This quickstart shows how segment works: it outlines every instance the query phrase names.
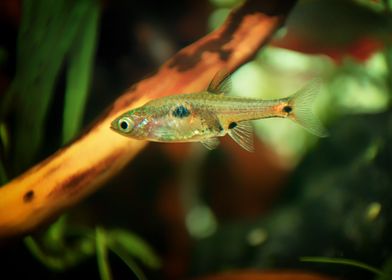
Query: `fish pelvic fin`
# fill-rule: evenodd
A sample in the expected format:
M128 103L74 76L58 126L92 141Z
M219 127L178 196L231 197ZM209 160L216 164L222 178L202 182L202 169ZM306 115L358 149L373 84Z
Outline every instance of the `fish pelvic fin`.
M318 94L321 83L321 79L314 79L309 83L294 94L288 98L287 105L283 107L283 111L286 113L288 118L305 128L309 132L319 137L326 137L329 135L327 130L320 121L314 114L312 108L314 101Z

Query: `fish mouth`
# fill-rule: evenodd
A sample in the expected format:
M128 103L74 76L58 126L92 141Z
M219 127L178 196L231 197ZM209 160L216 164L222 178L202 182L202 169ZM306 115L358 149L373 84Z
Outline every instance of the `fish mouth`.
M116 130L117 126L117 124L118 120L117 119L113 120L110 124L110 129L115 130Z
M118 130L115 124L113 124L113 121L110 125L110 127L109 127L112 131L117 132L118 132Z

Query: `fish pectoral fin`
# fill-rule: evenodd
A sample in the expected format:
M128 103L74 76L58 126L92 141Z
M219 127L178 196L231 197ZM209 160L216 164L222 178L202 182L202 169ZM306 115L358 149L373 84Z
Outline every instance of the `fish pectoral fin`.
M210 83L207 89L207 91L213 94L223 94L231 91L231 80L230 73L225 69L221 69L223 70L218 71L213 78Z
M212 150L216 148L219 144L220 143L218 139L219 138L209 138L207 139L206 139L200 142L207 148L207 149Z
M253 131L253 127L250 121L244 121L242 122L236 123L232 123L230 124L228 133L233 140L238 143L241 147L250 152L254 152Z

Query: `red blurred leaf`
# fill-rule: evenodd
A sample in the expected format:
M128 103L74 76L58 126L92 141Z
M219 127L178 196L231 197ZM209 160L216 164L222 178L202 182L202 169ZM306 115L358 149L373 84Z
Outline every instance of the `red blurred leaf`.
M324 54L330 57L338 63L346 56L350 56L360 61L366 60L375 52L384 47L383 39L390 36L387 19L384 13L374 11L368 7L357 4L353 1L333 1L305 1L295 7L288 21L287 28L287 32L283 37L273 41L273 45L284 48L310 54Z

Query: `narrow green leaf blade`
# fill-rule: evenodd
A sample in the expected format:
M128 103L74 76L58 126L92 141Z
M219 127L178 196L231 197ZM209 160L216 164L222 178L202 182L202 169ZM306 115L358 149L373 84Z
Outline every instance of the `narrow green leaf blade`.
M94 0L89 2L89 7L87 10L71 48L69 55L69 62L68 67L63 119L63 136L62 134L63 143L66 143L74 137L80 129L82 124L84 110L88 95L89 88L91 81L92 72L95 53L100 14L100 6L98 1Z
M15 78L5 95L1 104L2 116L12 111L15 129L12 138L13 161L12 163L13 173L18 173L30 165L39 151L43 141L45 122L52 99L56 80L60 72L66 56L84 19L89 7L86 1L64 0L53 1L49 0L39 0L35 1L27 0L23 2L23 12L18 41L17 66Z
M146 242L136 235L132 233L128 232L124 230L114 230L109 233L110 239L110 244L114 244L114 246L118 246L124 248L125 252L131 256L138 259L142 262L147 266L151 268L159 268L161 264L160 260L153 250Z
M97 227L96 230L96 247L97 261L100 275L102 280L110 280L112 279L109 261L108 259L107 242L106 235L105 231L101 228Z
M361 262L349 259L341 258L318 257L313 257L309 256L310 257L301 257L300 260L304 262L328 263L334 264L347 265L357 267L366 270L370 271L379 276L383 276L384 278L385 274L382 271L378 269Z
M118 256L129 268L135 275L139 280L147 280L147 278L141 269L134 261L124 249L117 245L113 244L109 244L109 246L110 250Z

